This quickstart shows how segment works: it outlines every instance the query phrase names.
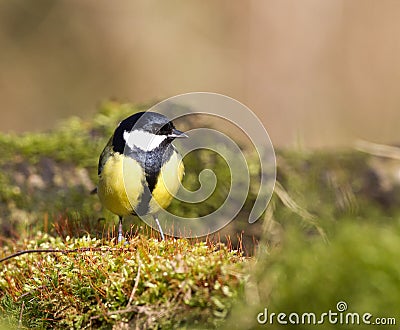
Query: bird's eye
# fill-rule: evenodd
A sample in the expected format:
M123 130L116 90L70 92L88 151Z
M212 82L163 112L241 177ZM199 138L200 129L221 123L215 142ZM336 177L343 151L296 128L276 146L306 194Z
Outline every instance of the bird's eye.
M171 133L173 129L172 124L170 123L168 123L166 124L160 128L160 130L156 133L159 135L167 135Z

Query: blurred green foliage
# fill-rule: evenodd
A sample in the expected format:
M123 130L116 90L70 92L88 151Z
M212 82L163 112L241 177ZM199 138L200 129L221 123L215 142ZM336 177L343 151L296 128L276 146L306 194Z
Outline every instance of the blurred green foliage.
M342 314L345 318L347 313L358 313L360 317L360 325L348 324L331 324L326 317L321 329L372 329L374 325L362 324L361 318L364 313L372 314L371 323L377 318L395 318L397 326L384 325L381 329L397 329L400 315L399 307L400 303L400 265L398 261L400 254L400 218L391 224L360 223L347 221L340 224L327 245L320 239L311 239L307 237L296 228L291 228L285 231L283 247L270 253L261 253L253 273L252 286L247 289L247 296L243 296L239 305L232 311L231 318L228 323L231 328L240 329L268 328L273 329L288 328L309 329L311 324L287 325L279 324L275 318L272 323L261 324L257 323L257 315L267 307L269 314L289 313L314 313L319 321L322 313L331 311L337 313L337 303L344 301L348 308Z
M299 152L287 150L278 152L278 183L264 221L264 235L259 246L255 264L243 295L239 299L225 327L230 329L283 328L310 329L311 324L279 324L276 319L278 313L314 313L317 317L329 311L337 312L337 303L344 301L348 308L342 315L346 317L347 313L372 314L371 322L375 322L375 318L390 318L386 321L395 323L379 326L386 329L396 329L400 321L400 269L398 261L400 256L400 184L397 174L400 164L394 160L376 157L351 150L333 151ZM325 319L322 329L371 329L379 325L331 324ZM256 317L267 308L269 314L276 313L274 323L259 324Z

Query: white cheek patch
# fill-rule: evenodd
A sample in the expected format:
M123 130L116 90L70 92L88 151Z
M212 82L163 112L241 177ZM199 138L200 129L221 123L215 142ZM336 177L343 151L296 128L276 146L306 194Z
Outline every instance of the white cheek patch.
M144 151L149 151L153 150L159 146L168 136L162 135L158 135L147 132L140 130L134 130L132 131L124 131L123 137L127 145L132 149L135 147L140 149Z

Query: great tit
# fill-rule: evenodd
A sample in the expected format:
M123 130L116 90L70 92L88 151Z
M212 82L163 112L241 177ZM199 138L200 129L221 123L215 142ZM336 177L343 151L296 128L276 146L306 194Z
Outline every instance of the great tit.
M172 144L173 139L187 137L186 134L176 129L173 123L165 116L161 114L147 111L134 114L120 122L100 156L98 166L98 173L99 179L97 191L100 200L104 207L119 216L118 237L118 242L122 242L122 217L128 215L143 215L152 214L160 232L161 238L164 239L164 235L156 214L161 208L167 208L178 189L184 174L184 167L181 156Z

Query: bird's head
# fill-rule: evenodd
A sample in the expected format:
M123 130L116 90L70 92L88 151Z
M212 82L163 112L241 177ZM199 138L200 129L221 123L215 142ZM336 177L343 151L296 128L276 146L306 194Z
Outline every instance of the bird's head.
M188 137L186 134L176 129L173 123L164 115L158 113L147 111L149 112L139 112L123 120L116 129L113 136L113 147L114 151L122 153L124 152L125 147L129 147L131 150L138 149L145 152L149 152L162 146L166 146L172 142L176 138Z

